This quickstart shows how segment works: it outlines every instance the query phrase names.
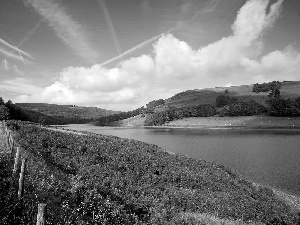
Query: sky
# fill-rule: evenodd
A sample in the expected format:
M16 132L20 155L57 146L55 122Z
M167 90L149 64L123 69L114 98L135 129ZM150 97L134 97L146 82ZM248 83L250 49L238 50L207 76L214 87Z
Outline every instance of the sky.
M213 87L260 83L276 80L300 80L300 0L116 0L1 0L0 15L0 95L6 101L11 99L14 103L27 102L38 102L84 106L94 106L106 109L127 111L143 106L150 101L162 98L166 99L181 91Z

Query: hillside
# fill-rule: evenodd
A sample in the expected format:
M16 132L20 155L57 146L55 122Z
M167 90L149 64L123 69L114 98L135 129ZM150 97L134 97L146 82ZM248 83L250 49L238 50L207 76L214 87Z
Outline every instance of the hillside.
M226 88L228 91L228 96L237 98L239 100L244 101L248 101L253 100L263 105L266 105L265 101L269 99L268 96L269 92L262 92L258 93L252 92L253 88L253 85L240 85L242 86L220 87L210 88L190 90L176 94L170 98L165 100L166 104L165 105L177 107L181 107L192 106L203 104L209 104L216 105L216 98L220 95L224 95ZM300 81L285 81L281 83L282 85L280 90L282 98L287 98L294 99L300 96Z
M59 105L55 104L39 103L16 103L17 106L30 110L45 114L45 115L63 120L67 122L68 121L71 123L75 123L80 121L80 120L84 121L84 120L88 121L97 119L97 118L118 113L118 111L107 110L95 107L81 107L73 105Z
M25 221L34 221L37 202L43 202L48 204L49 215L47 219L49 224L175 224L195 225L199 224L225 224L229 225L238 224L298 224L299 220L297 213L299 209L297 205L289 206L284 202L290 198L299 201L297 197L281 195L280 200L271 189L265 188L252 183L233 173L230 169L218 164L190 158L186 156L175 154L170 154L157 146L138 141L111 136L99 135L86 132L80 135L49 130L36 125L22 122L7 121L8 128L13 132L14 139L22 148L21 158L28 157L24 200L24 208L10 209L10 205L15 202L14 193L8 188L13 188L14 181L9 180L11 169L5 155L0 160L1 187L3 191L0 199L3 213L2 222L14 221L14 224L29 224Z

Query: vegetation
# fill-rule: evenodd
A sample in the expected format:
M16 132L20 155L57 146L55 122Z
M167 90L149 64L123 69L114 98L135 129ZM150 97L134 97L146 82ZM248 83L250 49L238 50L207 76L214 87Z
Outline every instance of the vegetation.
M287 98L286 100L279 98L274 98L269 101L269 107L268 111L271 116L275 116L288 117L286 116L293 117L300 116L300 97L293 101Z
M267 107L264 106L252 100L248 102L237 101L235 100L227 104L222 108L218 110L220 116L249 116L262 114L267 112Z
M143 113L144 111L144 107L140 107L142 108L138 108L138 109L126 112L117 113L112 115L107 116L98 118L96 123L98 124L96 125L104 126L108 125L113 122L125 119L136 116Z
M238 101L238 99L234 97L231 97L223 95L219 95L216 99L216 107L222 107L230 104L237 103Z
M207 117L215 115L216 111L215 107L211 105L205 104L207 105L200 105L192 107L188 107L180 108L170 107L163 111L154 112L154 113L149 115L146 119L144 124L147 126L161 125L165 123L166 122L172 121L178 119L186 118L191 117Z
M99 117L108 116L119 112L97 108L95 107L81 107L73 105L61 105L41 103L17 103L16 106L20 107L20 108L29 110L44 114L45 115L60 121L60 123L66 124L75 123L85 123L93 121L96 121Z
M150 102L147 104L146 105L147 110L151 110L160 105L162 105L166 102L162 99L158 99L160 100L154 100Z
M153 145L137 141L87 133L80 135L52 131L24 122L8 121L9 128L14 130L16 134L15 138L21 145L29 159L28 166L25 198L24 207L19 209L18 214L8 208L11 203L4 194L9 192L3 181L0 188L7 190L1 192L1 205L6 213L2 215L2 224L23 224L19 221L30 221L33 201L42 201L48 203L50 213L48 219L48 224L198 224L198 218L202 215L214 215L221 219L240 220L247 222L260 222L268 224L296 224L299 218L292 213L290 207L278 200L270 189L257 186L241 178L223 166L201 160L192 159L181 155L172 155ZM5 173L7 167L1 166L1 180L7 180Z
M44 124L48 125L53 124L65 124L64 121L45 115L45 114L30 110L23 108L20 107L15 104L13 104L11 100L9 100L4 104L0 105L0 117L2 120L6 119L10 119L28 121Z
M262 92L267 92L273 90L280 89L281 87L281 83L278 81L273 81L268 83L258 84L258 83L253 85L253 92L259 93Z

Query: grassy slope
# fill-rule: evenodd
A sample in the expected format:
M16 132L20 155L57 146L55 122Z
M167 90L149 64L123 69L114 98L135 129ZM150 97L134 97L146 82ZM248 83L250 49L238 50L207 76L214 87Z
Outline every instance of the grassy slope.
M119 217L123 217L130 212L139 216L139 220L153 224L243 224L250 220L256 223L283 220L290 224L294 224L292 210L275 196L271 190L257 186L232 173L229 168L201 160L196 160L180 155L171 155L156 146L137 141L110 136L98 135L88 133L79 136L74 134L51 131L38 127L26 125L19 130L18 141L29 155L28 180L41 191L44 198L51 203L56 198L56 206L51 205L57 213L54 218L64 213L63 208L59 208L61 199L55 197L58 193L65 193L64 196L77 196L75 200L79 198L79 205L72 203L73 213L85 211L86 207L92 204L97 204L95 213L107 219L116 214L107 214L101 211L102 207L111 210L107 202L115 208L121 210L116 212ZM95 201L91 200L87 201L89 194L96 192L101 195ZM92 220L87 213L84 217L77 215L82 219ZM82 206L81 200L87 203ZM144 217L144 213L150 216ZM101 203L97 202L100 197ZM66 182L70 184L62 185ZM79 211L75 207L80 207Z
M28 163L28 181L40 191L36 193L39 198L44 198L56 213L51 215L53 220L66 212L61 206L60 193L64 193L65 198L74 197L81 199L78 203L72 203L72 213L85 211L86 207L93 204L97 205L95 213L105 218L109 218L116 214L107 214L101 211L102 207L112 210L111 206L120 211L116 211L118 217L123 217L129 213L133 213L139 216L139 220L153 224L243 224L247 221L254 221L250 224L264 223L278 220L284 220L289 224L294 224L293 211L281 201L278 200L271 190L254 185L233 173L227 168L216 164L190 158L180 155L171 155L156 146L137 141L87 133L79 136L74 134L50 131L39 127L30 127L20 128L18 139L29 158ZM97 191L97 196L96 201L92 200L87 201L89 194ZM78 214L79 218L88 220L92 222L88 214L84 218ZM80 201L86 202L83 206ZM143 217L144 213L150 216ZM101 203L97 200L100 196ZM79 211L75 209L79 206Z
M144 125L145 117L143 117L140 115L132 117L130 117L130 118L118 121L117 121L110 123L110 126L114 126L129 127L138 126L142 126Z
M116 113L115 111L107 110L94 107L77 107L79 106L74 107L73 105L61 105L42 103L16 103L17 106L31 110L42 113L46 115L56 117L71 118L75 116L82 119L96 119L102 116L106 115L110 115Z
M228 96L237 98L243 101L248 101L253 100L265 105L265 102L268 98L268 92L256 94L255 92L252 92L253 85L240 85L242 86L221 87L202 89L191 90L184 92L179 93L168 99L166 99L167 105L172 106L178 107L191 106L202 104L211 104L215 105L215 101L218 96L224 93L226 89L229 91ZM293 81L289 82L283 82L280 90L282 98L289 98L293 99L300 96L300 81Z

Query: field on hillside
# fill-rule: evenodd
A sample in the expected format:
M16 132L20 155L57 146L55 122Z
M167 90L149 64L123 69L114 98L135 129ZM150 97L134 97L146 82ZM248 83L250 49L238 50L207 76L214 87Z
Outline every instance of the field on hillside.
M49 116L67 119L71 119L75 118L80 119L96 119L100 117L114 114L119 112L116 112L109 110L93 107L81 107L73 105L58 105L54 104L38 103L16 103L17 106L27 109L42 113Z
M127 119L117 121L113 122L110 123L109 126L113 126L128 127L138 126L142 126L144 125L145 117L143 117L140 115L132 117L131 117Z
M24 200L25 207L16 215L9 211L10 200L5 195L0 197L6 219L15 219L18 225L22 219L30 219L34 210L33 203L42 201L47 203L50 211L48 219L50 224L167 224L230 224L295 224L299 221L298 217L292 209L282 201L277 199L272 190L255 185L233 173L230 169L217 164L191 158L181 155L172 155L157 146L134 140L88 133L84 135L78 135L71 133L58 132L23 122L9 121L7 126L13 131L15 140L23 149L22 157L28 157L26 192ZM1 172L11 170L7 167L1 167L4 161L0 159L1 180L6 182L0 182L1 188L9 192L8 188L10 184Z
M228 92L227 96L235 97L242 101L248 101L253 100L261 104L266 105L265 101L269 99L268 96L269 92L264 92L258 93L252 92L253 88L253 85L240 85L242 86L220 87L210 88L190 90L183 92L177 94L166 100L166 104L170 106L181 107L192 106L202 104L209 104L216 105L216 98L220 95L224 95L227 88ZM282 84L280 91L282 98L286 98L295 99L296 97L300 97L300 81L288 81L280 83Z

